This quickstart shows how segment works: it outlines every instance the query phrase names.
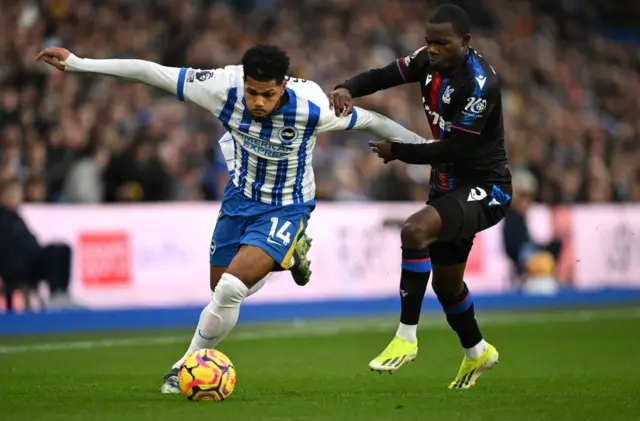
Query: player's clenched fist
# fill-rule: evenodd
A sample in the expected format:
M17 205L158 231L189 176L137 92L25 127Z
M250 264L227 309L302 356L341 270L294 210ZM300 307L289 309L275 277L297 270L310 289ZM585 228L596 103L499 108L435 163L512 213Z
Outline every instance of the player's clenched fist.
M60 70L65 71L65 66L60 62L66 61L71 53L66 49L58 47L49 47L42 51L36 56L36 60L42 60Z
M393 157L392 148L393 142L386 140L381 141L370 141L369 145L374 153L375 153L381 158L382 158L385 164L392 161L397 159Z
M330 109L334 110L336 116L338 117L342 115L350 115L352 111L352 98L351 94L349 90L345 88L338 88L328 94L329 101L330 105Z

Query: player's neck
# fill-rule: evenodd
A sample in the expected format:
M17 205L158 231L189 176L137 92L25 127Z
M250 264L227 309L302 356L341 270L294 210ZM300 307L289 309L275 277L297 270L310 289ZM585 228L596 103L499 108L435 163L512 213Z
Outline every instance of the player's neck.
M278 110L285 106L289 101L289 95L287 91L285 90L284 94L281 96L279 101L275 109L276 110Z
M467 50L464 55L462 59L448 68L440 71L438 72L442 75L450 75L454 73L462 67L466 62L468 58L469 54L469 50L467 47Z

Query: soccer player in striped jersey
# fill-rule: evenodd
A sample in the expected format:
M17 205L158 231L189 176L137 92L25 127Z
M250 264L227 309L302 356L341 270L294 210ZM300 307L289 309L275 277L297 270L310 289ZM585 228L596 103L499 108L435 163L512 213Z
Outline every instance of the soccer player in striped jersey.
M304 232L299 239L294 250L292 258L292 263L290 269L291 274L297 285L304 286L309 282L311 274L310 262L306 256L311 247L312 239ZM231 177L229 184L233 183L233 178L235 174L234 143L234 139L230 132L226 132L218 141L223 156ZM265 283L268 275L249 289L249 295L255 294ZM216 246L212 238L212 246L211 251L214 252Z
M144 83L163 89L175 95L182 101L192 102L212 112L222 123L233 139L234 174L225 191L220 212L211 243L210 272L211 301L203 310L191 344L184 357L174 364L161 389L165 393L178 393L177 372L184 358L199 349L215 347L232 330L238 319L240 304L257 284L273 270L290 269L298 241L303 235L314 206L315 185L311 162L317 134L330 131L363 130L379 138L411 143L421 143L427 141L384 116L356 107L350 116L336 116L330 109L327 97L318 85L310 81L286 78L289 67L289 57L278 46L253 46L243 56L242 65L208 70L166 67L142 60L100 60L82 59L61 48L49 47L36 57L61 70L104 74Z

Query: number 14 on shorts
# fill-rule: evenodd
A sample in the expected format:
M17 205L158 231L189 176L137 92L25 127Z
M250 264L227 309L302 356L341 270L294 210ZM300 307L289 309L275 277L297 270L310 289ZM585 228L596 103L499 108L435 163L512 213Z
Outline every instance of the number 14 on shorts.
M283 223L281 225L278 217L271 217L271 227L269 235L267 238L267 242L278 245L288 246L291 242L291 234L287 231L293 224L289 221L282 221ZM280 228L278 229L279 224Z

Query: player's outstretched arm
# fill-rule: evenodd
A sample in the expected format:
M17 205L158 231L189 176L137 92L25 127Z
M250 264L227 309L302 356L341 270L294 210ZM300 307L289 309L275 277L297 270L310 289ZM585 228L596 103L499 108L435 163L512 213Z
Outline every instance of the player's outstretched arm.
M336 87L328 95L330 106L336 116L351 114L353 106L353 98L363 97L392 87L408 83L419 82L422 75L428 65L428 55L424 46L410 55L399 59L382 68L372 69L359 74L345 81Z
M336 116L345 115L350 115L353 109L353 98L366 96L385 89L405 83L399 72L395 62L381 68L368 70L349 79L337 86L328 95L330 103L330 108L334 111Z
M464 134L456 139L447 139L427 144L408 144L385 140L377 142L369 142L371 149L375 153L387 163L396 160L409 164L422 165L432 165L455 162L464 158L466 153L470 152L475 146L476 139L471 138L474 135L468 135Z
M431 141L409 130L395 121L385 116L375 112L355 107L353 114L357 115L358 120L354 129L368 133L380 139L407 144L425 144Z
M219 69L202 70L187 68L179 68L167 67L148 61L133 59L92 59L80 58L65 49L56 47L49 47L37 55L36 60L42 60L56 68L63 71L82 72L108 75L157 87L173 94L180 100L192 102L210 111L219 118L227 98L227 90L231 83L235 83L242 75L242 66L229 66Z
M66 49L57 47L48 47L37 55L36 60L42 60L60 70L65 71L103 74L146 84L160 88L171 93L176 94L180 69L162 66L152 62L134 59L93 59L79 58Z
M467 90L458 95L452 105L456 106L458 110L452 122L443 122L445 135L442 140L426 144L401 144L394 142L370 142L373 152L378 154L386 163L396 159L409 164L418 164L431 165L463 161L474 154L478 148L483 148L483 131L486 123L494 112L501 112L500 90L497 82L497 78L490 76L488 81L483 81L478 87L468 86ZM476 80L474 83L481 83Z
M429 143L426 139L411 131L394 121L378 113L357 107L354 107L351 115L337 117L330 111L325 112L319 126L319 132L356 130L368 133L380 139L388 139L396 142L414 144L418 144Z
M383 159L385 163L395 160L398 160L408 164L425 165L435 165L445 163L457 162L464 159L475 151L475 149L481 145L480 133L472 133L455 128L453 133L447 135L444 140L427 143L417 144L400 143L387 140L369 143L373 152Z

